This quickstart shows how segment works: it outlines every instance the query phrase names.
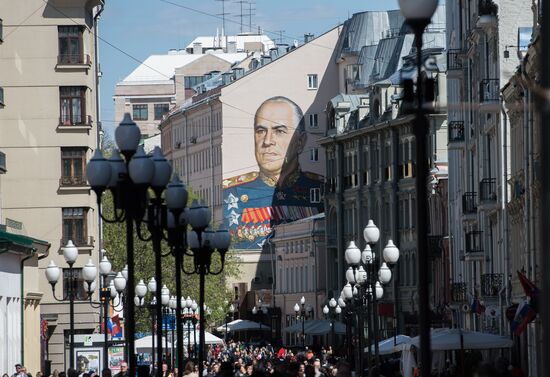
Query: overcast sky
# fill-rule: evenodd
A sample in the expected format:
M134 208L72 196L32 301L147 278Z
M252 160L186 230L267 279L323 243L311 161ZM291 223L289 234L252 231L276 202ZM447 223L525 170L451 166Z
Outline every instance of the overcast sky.
M217 28L222 28L222 2L218 0L107 0L100 22L100 58L102 75L101 84L101 104L103 125L110 133L119 120L114 119L114 111L113 96L115 84L126 76L150 55L166 53L170 49L184 48L196 35L215 35ZM305 33L312 33L318 35L341 23L354 13L369 10L397 9L397 0L256 0L252 18L252 29L257 30L259 26L266 34L277 42L282 33L283 43L291 43L295 40L302 40ZM226 0L225 5L227 35L241 32L239 0ZM248 14L248 2L243 4L243 17L244 31L248 31L249 19Z

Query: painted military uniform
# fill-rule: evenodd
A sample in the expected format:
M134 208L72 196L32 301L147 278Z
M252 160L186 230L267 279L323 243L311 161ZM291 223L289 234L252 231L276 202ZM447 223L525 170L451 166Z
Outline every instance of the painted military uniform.
M297 220L317 214L323 210L322 203L311 202L311 189L316 188L320 189L322 178L317 174L306 172L298 171L286 178L284 185L277 185L276 181L258 173L254 172L224 180L224 215L226 223L232 236L232 247L239 249L258 249L262 247L266 237L270 234L272 225Z

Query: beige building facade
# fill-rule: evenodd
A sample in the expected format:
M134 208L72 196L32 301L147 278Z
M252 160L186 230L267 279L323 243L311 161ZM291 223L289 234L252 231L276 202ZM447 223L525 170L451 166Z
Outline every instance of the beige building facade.
M317 139L324 134L326 128L325 105L338 89L337 72L333 54L340 30L335 28L307 43L282 54L278 52L250 61L250 67L254 67L243 76L237 71L228 72L226 84L211 89L192 98L192 102L174 110L161 124L163 152L171 158L174 169L189 187L213 208L213 224L228 226L232 235L232 245L240 261L241 276L228 284L233 286L243 300L247 291L272 288L274 281L271 265L274 256L268 246L271 221L277 210L281 217L289 221L322 211L319 186L324 172L324 154L317 143ZM293 176L302 196L290 205L284 203L274 204L277 199L271 199L276 185L270 186L258 179L259 164L255 152L255 114L264 101L273 97L284 97L295 104L296 114L300 114L300 144L299 153L291 160L299 163L299 170ZM279 193L278 200L294 195L289 192ZM286 164L292 159L282 156Z
M2 222L20 224L20 233L40 239L51 245L48 257L28 264L38 268L38 276L27 274L21 279L25 285L25 339L30 345L22 351L18 361L28 366L32 374L41 369L40 360L46 358L52 360L52 368L65 369L69 356L64 345L68 338L69 302L57 303L52 296L51 288L44 275L44 269L51 258L61 268L68 267L63 259L61 247L70 239L79 247L79 255L74 267L78 276L89 258L98 264L98 216L95 196L87 185L85 177L85 164L98 144L97 113L97 67L94 38L97 16L103 5L102 1L33 0L19 3L0 2L0 16L3 20L3 42L0 46L0 84L3 88L3 107L0 111L0 148L11 160L9 172L2 180ZM86 302L79 301L76 305L75 328L79 333L92 333L99 327L99 314ZM63 297L63 278L68 270L64 269L56 290L57 297ZM41 321L46 326L44 348L40 351ZM8 351L0 349L0 355Z

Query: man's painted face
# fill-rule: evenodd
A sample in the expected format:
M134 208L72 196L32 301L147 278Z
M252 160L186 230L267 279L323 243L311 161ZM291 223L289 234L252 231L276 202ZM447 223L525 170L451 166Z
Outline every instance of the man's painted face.
M298 120L290 104L283 102L277 102L273 101L262 104L256 115L254 124L255 144L255 156L261 171L270 175L280 175L285 159L290 161L296 158L301 151L303 144L302 136L295 132L298 125Z

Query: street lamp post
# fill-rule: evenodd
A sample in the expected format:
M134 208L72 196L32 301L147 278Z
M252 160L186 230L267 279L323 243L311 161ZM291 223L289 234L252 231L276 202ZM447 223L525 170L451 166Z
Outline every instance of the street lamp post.
M194 274L199 274L199 301L198 305L199 311L199 376L203 375L203 368L205 337L205 279L206 275L217 275L221 274L225 266L225 256L230 244L230 236L228 231L224 229L213 231L208 227L210 219L210 210L205 206L199 205L199 202L194 201L188 212L186 217L193 230L188 232L187 239L193 261L194 268L190 271L186 270L183 263L183 272L189 275ZM219 255L220 259L220 268L216 271L212 270L212 258L216 251Z
M362 307L366 305L367 309L367 340L369 367L371 363L371 331L373 333L376 374L380 365L378 344L379 340L378 327L378 300L383 297L384 290L382 285L390 283L392 276L391 268L399 260L399 250L390 239L383 251L383 263L379 268L376 252L372 250L380 238L380 231L371 219L368 223L364 229L363 234L366 244L365 248L362 253L352 240L345 252L345 259L349 266L346 275L347 283L342 292L344 296L356 310L359 334L359 356L358 363L359 373L363 373L363 338L364 334L363 325Z
M417 169L416 184L417 212L416 217L417 233L418 272L419 280L418 284L419 298L419 327L420 337L421 371L423 377L429 377L431 370L430 326L429 289L429 267L427 231L428 217L427 211L428 205L427 179L429 172L427 150L427 140L428 122L424 109L424 90L421 77L422 61L422 37L425 29L429 24L438 4L438 0L399 0L399 4L402 13L414 33L417 58L417 102L414 126L414 132L416 143L416 159Z
M233 320L232 317L234 313L235 309L234 305L232 303L229 307L229 311L226 313L225 318L225 338L224 340L227 345L228 335L228 325L229 319Z
M322 309L325 317L330 319L331 325L331 342L333 349L336 349L335 334L335 320L337 316L341 314L342 310L335 299L331 298L329 301L328 305L324 305Z
M304 296L302 296L299 303L300 304L296 303L293 308L296 314L297 318L300 318L302 322L302 346L305 350L305 320L311 317L312 317L313 308L309 307L306 308L305 303L306 301Z
M112 266L106 255L105 249L103 251L103 257L99 265L99 271L102 278L102 286L100 299L103 305L103 320L104 324L103 328L104 332L104 363L103 368L105 369L109 368L108 353L109 346L108 343L108 329L107 327L109 315L109 300L111 296L109 288L107 285L107 280L108 276L111 272Z
M258 316L259 328L260 333L262 333L262 327L263 315L267 315L268 313L268 309L263 304L261 299L259 299L258 306L259 307L254 306L252 310L252 314L255 316Z
M53 260L51 260L45 272L47 280L51 284L53 297L56 301L63 302L68 298L69 302L69 329L70 343L69 347L70 351L69 364L70 368L74 368L74 301L78 299L83 300L84 298L79 297L77 289L78 280L74 273L73 266L78 256L78 250L70 239L63 249L63 256L66 262L69 266L69 274L66 287L67 287L67 292L59 300L55 295L55 286L61 274L59 267L56 266ZM88 295L92 295L95 284L88 284ZM95 278L96 271L88 271L87 269L88 276L94 275Z
M174 368L175 366L176 358L175 360L174 349L175 342L174 335L174 328L176 324L175 317L175 313L177 305L176 298L177 297L173 296L170 299L169 305L170 309L170 318L171 340L171 367Z

